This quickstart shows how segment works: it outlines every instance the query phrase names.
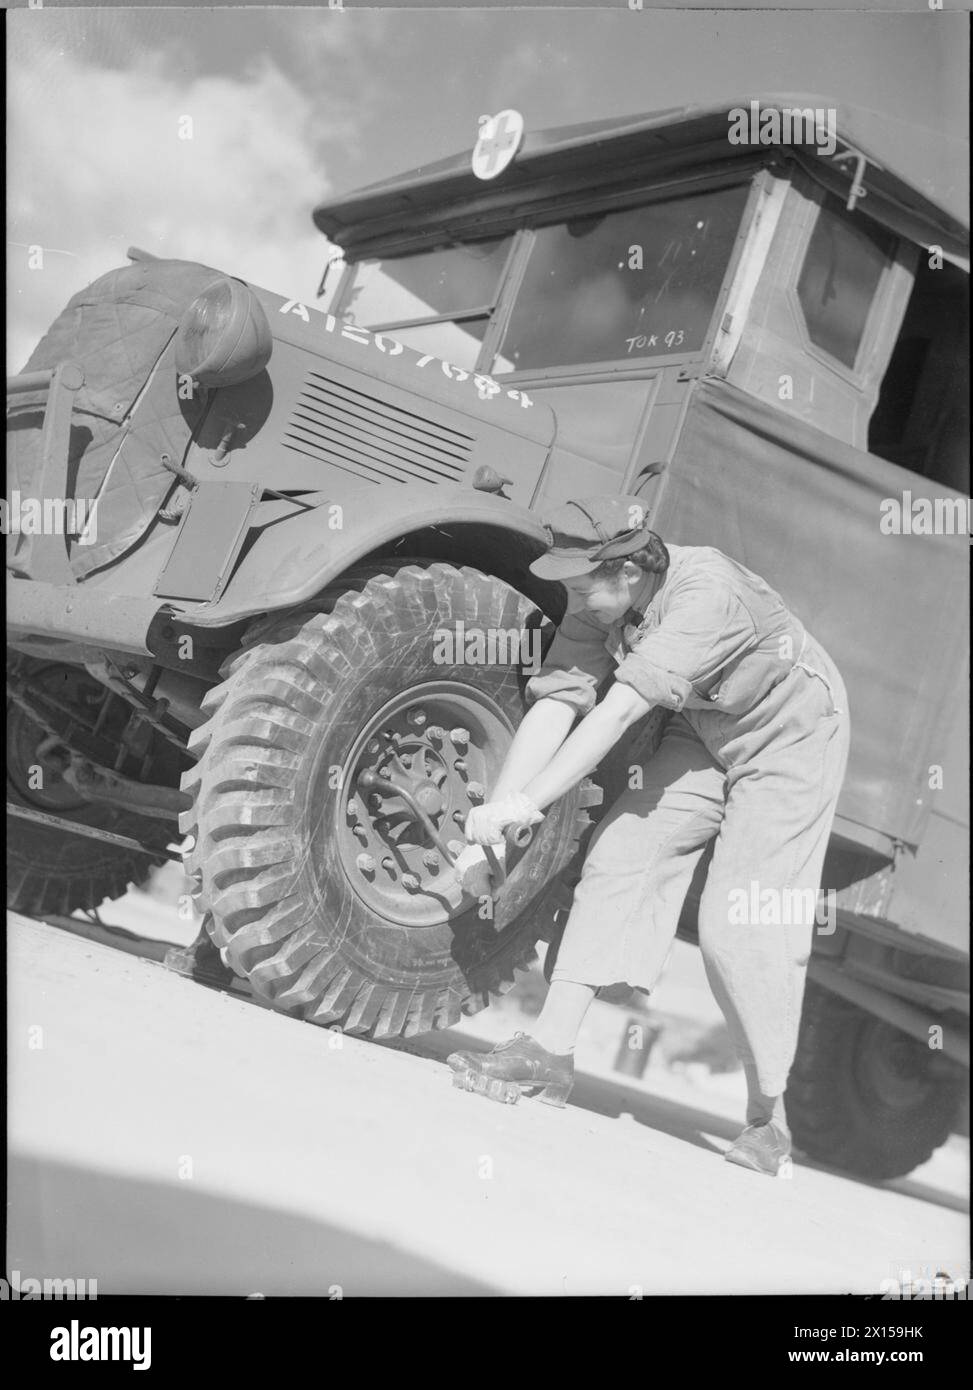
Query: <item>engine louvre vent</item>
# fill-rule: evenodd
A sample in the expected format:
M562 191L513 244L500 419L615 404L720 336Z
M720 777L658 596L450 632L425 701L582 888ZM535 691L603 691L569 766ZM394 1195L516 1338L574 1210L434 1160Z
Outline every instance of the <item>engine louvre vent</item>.
M468 434L354 388L313 370L305 381L284 432L283 447L379 485L385 482L438 484L459 482L467 469L474 439Z

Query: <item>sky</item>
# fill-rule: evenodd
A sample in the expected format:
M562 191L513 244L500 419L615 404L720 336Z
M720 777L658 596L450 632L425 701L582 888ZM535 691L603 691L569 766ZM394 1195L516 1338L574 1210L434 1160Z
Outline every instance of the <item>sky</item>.
M632 11L619 0L609 8L357 9L347 0L343 10L271 7L247 9L51 8L12 10L7 15L8 370L16 371L72 294L124 260L128 246L207 263L293 298L311 302L330 249L310 218L320 200L472 147L479 116L515 106L531 129L769 92L820 92L841 107L864 108L870 151L906 173L931 197L964 216L967 200L968 14L954 10L889 13L663 10Z

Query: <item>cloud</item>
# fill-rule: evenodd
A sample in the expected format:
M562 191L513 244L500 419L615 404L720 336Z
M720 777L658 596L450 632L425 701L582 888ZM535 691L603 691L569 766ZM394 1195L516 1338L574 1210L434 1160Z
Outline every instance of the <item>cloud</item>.
M16 371L71 295L102 273L125 262L126 248L133 244L158 255L203 261L293 298L311 300L331 248L311 222L311 209L329 190L321 165L322 113L274 64L261 60L244 76L183 76L148 55L126 71L92 65L74 53L27 47L8 73L8 364ZM29 269L29 247L45 247L42 268Z

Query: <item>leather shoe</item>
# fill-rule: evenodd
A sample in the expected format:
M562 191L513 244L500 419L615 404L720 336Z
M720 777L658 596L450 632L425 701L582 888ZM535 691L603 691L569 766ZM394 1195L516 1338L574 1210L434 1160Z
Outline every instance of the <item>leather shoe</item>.
M555 1054L548 1052L526 1033L517 1032L513 1038L499 1044L486 1054L469 1051L458 1051L448 1055L447 1064L453 1069L453 1086L482 1094L501 1103L515 1104L522 1093L539 1090L539 1100L560 1107L565 1106L574 1081L574 1059L572 1054Z
M748 1124L734 1143L724 1154L724 1158L728 1161L771 1176L777 1176L782 1166L789 1160L791 1152L791 1138L782 1127L773 1121L761 1123Z

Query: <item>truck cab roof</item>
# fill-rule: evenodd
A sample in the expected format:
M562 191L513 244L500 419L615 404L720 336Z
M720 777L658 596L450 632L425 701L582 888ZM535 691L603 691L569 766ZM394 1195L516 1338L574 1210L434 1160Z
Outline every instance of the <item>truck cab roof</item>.
M855 179L866 191L856 205L863 212L919 245L936 244L968 270L969 228L955 207L928 198L905 173L873 155L867 144L868 113L819 95L772 94L680 107L535 131L527 129L518 155L498 179L485 183L472 173L470 149L319 204L313 213L315 224L352 259L428 234L466 230L474 221L486 234L523 213L524 204L562 203L570 195L699 174L743 163L762 164L796 161L831 192L847 199ZM756 101L760 110L835 109L836 149L829 155L816 144L732 144L728 139L728 112Z

